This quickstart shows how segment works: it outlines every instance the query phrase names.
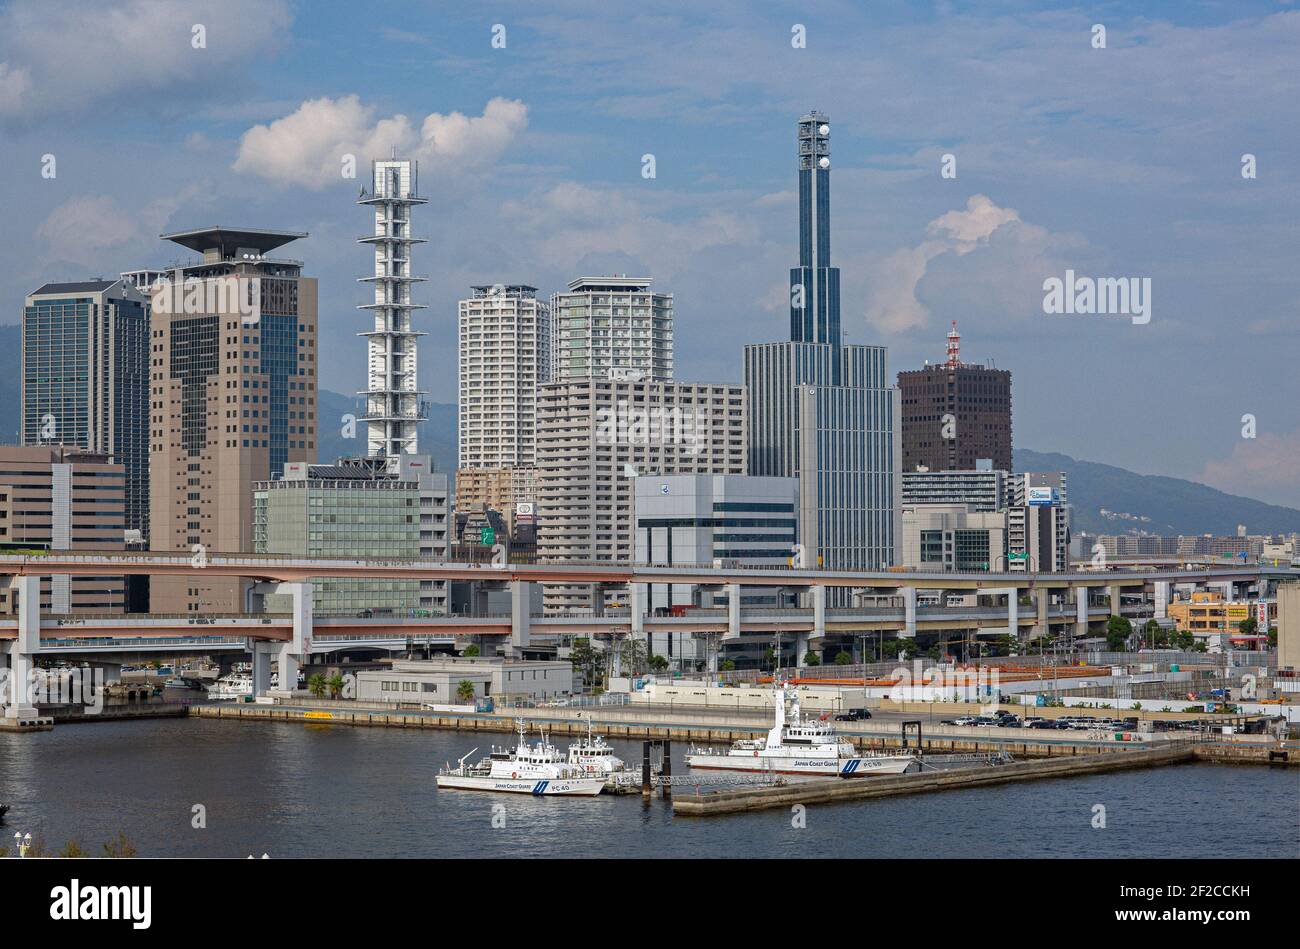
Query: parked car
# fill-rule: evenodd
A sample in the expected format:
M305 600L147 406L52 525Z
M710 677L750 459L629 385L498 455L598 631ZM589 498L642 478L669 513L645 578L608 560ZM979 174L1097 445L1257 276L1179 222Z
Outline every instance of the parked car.
M869 719L872 717L870 711L865 708L852 708L835 715L834 719L838 721L856 721Z

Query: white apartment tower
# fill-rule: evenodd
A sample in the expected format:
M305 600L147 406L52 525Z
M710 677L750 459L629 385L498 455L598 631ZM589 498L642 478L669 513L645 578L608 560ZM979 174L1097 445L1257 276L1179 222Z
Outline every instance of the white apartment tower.
M650 291L651 278L617 275L579 278L570 283L567 292L553 294L551 304L554 325L551 380L558 382L587 378L611 378L611 374L657 382L670 382L673 378L673 294Z
M400 455L417 453L417 428L426 416L424 398L417 381L417 338L425 334L412 331L411 312L424 306L412 302L411 285L425 279L411 274L411 252L413 245L424 241L412 235L411 209L427 200L418 196L417 161L393 158L372 161L372 191L363 188L357 203L375 208L374 234L359 239L360 243L374 245L374 273L359 280L373 285L373 301L359 308L374 312L373 329L360 334L368 339L368 389L361 393L366 398L367 454L389 458L394 466Z
M537 300L535 286L498 284L473 287L473 297L459 301L458 314L458 469L489 469L526 468L535 465L537 386L550 381L551 312L546 302Z

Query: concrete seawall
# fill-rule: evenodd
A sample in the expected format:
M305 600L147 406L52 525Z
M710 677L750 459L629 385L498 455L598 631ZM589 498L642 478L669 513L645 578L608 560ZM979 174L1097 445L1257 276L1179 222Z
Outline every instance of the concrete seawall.
M738 739L750 739L767 734L768 724L751 724L715 717L713 721L692 720L689 715L615 709L515 709L494 713L461 713L357 707L354 702L326 701L286 704L225 703L189 706L189 715L251 722L271 721L417 729L441 729L513 733L519 717L557 736L585 734L589 715L594 728L608 738L630 739L663 738L693 743L727 745ZM931 754L1005 752L1019 758L1075 758L1152 749L1150 744L1091 740L1080 736L1049 738L1034 730L1032 739L1021 729L970 729L933 726L924 733L920 748ZM1196 743L1196 755L1202 759L1237 764L1270 764L1269 746L1222 743ZM861 750L888 750L902 747L901 735L843 729L840 734ZM1291 742L1284 762L1274 755L1273 765L1300 766L1300 745ZM1154 748L1166 747L1166 739L1157 739ZM911 738L909 747L916 749L916 738Z
M704 817L805 804L832 803L1059 777L1069 777L1136 768L1154 767L1191 761L1196 757L1190 745L1152 750L1130 750L1068 758L1059 758L949 771L851 779L833 778L775 787L752 788L714 793L676 793L673 800L674 816Z

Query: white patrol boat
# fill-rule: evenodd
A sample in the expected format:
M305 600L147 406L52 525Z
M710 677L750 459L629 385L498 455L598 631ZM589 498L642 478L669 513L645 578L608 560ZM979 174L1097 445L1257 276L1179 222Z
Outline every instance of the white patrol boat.
M696 769L754 771L785 774L859 776L869 774L901 774L916 760L907 753L859 755L848 740L838 737L829 722L822 720L803 722L797 690L781 682L775 689L775 722L765 739L738 740L724 753L698 747L690 748L686 757L687 766ZM787 716L787 703L791 706Z
M455 768L448 766L438 772L436 783L438 788L478 790L530 794L536 796L594 796L600 794L605 784L604 775L590 774L566 761L559 750L547 741L544 734L537 744L529 746L526 741L526 724L518 719L519 741L515 750L493 747L487 757L472 766L466 763L477 748L462 757Z
M593 736L591 719L587 719L587 733L584 739L576 743L570 744L568 752L568 763L586 773L603 776L626 771L627 767L624 761L616 756L613 750L606 742L603 736Z

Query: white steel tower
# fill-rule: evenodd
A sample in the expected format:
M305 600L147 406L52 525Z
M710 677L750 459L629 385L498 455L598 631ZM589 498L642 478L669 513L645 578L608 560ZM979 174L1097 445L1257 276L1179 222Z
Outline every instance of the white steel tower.
M374 274L359 279L374 286L374 301L359 308L374 311L374 325L371 331L357 334L368 338L368 388L360 394L367 398L364 420L368 426L368 456L388 457L390 469L398 464L399 455L417 453L417 427L427 416L427 404L417 382L417 338L425 334L412 331L411 312L425 306L411 302L411 285L426 278L413 276L410 262L412 245L425 242L411 234L411 207L428 202L417 194L417 161L394 157L372 162L372 192L363 188L358 203L375 207L374 235L358 239L360 243L374 245Z

